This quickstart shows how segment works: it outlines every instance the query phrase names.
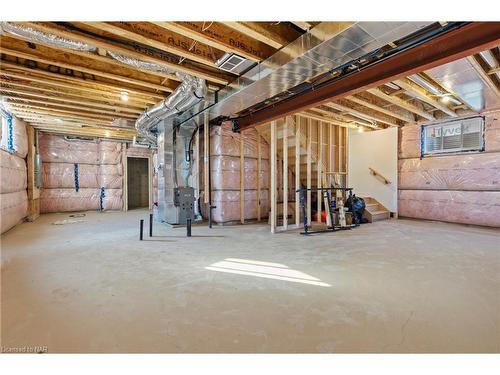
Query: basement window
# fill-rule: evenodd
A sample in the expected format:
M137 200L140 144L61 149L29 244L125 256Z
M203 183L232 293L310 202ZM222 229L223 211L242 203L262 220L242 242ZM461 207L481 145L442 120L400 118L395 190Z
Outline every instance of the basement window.
M454 120L439 124L423 125L421 132L421 152L422 156L446 153L453 153L471 151L484 151L484 117L474 117L458 120Z

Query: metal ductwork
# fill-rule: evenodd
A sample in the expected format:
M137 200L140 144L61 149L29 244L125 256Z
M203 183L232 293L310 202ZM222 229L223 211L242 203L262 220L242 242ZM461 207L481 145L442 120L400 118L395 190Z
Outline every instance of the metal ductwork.
M136 126L139 136L143 137L151 143L156 143L156 137L151 129L162 120L177 114L181 113L195 105L204 99L207 92L207 88L204 80L196 77L180 73L175 73L182 79L182 83L178 87L170 96L163 101L145 110L141 116L137 119Z
M96 47L89 44L60 37L56 35L40 31L33 28L8 22L0 22L0 33L9 33L35 42L52 45L52 46L66 48L81 51L97 51Z
M294 94L295 88L343 65L354 62L392 42L398 41L431 25L434 22L358 22L354 23L340 22L322 22L277 52L272 56L258 64L225 88L219 91L217 104L205 103L204 108L209 111L211 119L221 116L226 117L232 117L244 110L275 96L279 94ZM187 114L181 117L182 122L189 120L191 116ZM201 121L202 117L200 112L197 120Z

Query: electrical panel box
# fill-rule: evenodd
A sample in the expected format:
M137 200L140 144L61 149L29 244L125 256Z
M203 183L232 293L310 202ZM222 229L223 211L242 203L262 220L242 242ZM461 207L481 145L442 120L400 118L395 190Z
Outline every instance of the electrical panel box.
M191 187L179 187L174 189L174 205L178 210L178 224L186 224L188 219L194 220L194 201L195 203L194 189Z

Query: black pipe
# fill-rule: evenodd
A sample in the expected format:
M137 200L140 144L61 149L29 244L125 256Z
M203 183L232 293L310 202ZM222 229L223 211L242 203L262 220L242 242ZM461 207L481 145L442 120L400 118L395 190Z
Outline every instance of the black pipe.
M211 214L212 206L209 204L211 203L207 203L208 220L208 226L211 230L212 226Z
M153 235L153 216L152 212L149 216L149 237L152 237Z
M140 221L140 239L142 242L143 238L143 231L144 221L142 218Z
M208 205L209 225L210 230L212 227L211 215L212 209L212 202L211 197L212 199L211 192L211 174L210 155L210 143L211 143L209 140L208 144L208 154L207 152L208 158L208 167L209 165L208 172L208 176L209 190L208 188L209 194ZM210 125L208 125L209 127L208 133L209 135L209 139L210 141Z
M187 237L191 237L191 219L187 219Z

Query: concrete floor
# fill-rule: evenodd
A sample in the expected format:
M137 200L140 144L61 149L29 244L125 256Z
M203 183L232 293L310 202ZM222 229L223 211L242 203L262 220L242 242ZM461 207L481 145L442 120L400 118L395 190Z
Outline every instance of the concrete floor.
M63 214L42 215L36 222L22 224L2 236L1 346L5 347L46 346L51 352L500 352L500 235L498 230L422 221L394 220L367 224L354 230L305 238L294 232L271 235L266 224L215 228L195 227L192 238L184 238L185 228L170 229L156 225L157 237L138 242L138 218L147 218L147 211L132 211L128 213L86 213L85 222L57 226L50 223L69 217Z

